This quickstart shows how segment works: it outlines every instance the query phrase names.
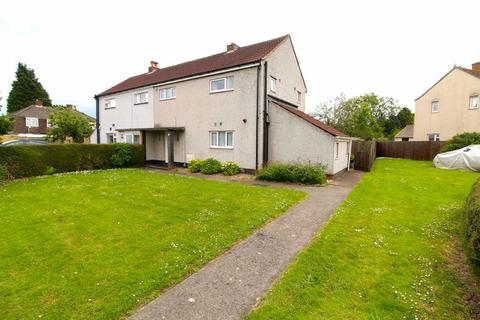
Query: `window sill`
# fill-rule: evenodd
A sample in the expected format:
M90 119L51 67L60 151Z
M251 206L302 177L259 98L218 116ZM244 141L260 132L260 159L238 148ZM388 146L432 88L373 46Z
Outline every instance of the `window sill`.
M171 98L166 98L162 99L161 97L160 101L162 101L175 100L176 98L177 97L173 97Z
M148 104L148 102L143 102L139 103L134 103L134 105L141 105Z
M439 113L439 111L431 111L431 113Z
M210 149L227 149L231 150L235 148L232 147L222 147L214 146L210 146Z
M472 108L470 106L469 110L478 110L479 108L480 107Z
M226 92L232 91L235 89L224 89L222 90L210 91L210 95L211 94Z

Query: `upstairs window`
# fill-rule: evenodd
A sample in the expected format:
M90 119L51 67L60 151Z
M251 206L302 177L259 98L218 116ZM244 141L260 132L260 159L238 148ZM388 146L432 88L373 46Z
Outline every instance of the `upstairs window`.
M211 80L210 81L210 91L211 93L216 92L228 91L233 90L234 80L233 76L229 76L229 77L222 78Z
M472 95L474 96L470 96L470 109L478 109L479 107L479 96L477 95Z
M169 87L171 88L166 88L160 89L160 100L164 100L175 99L176 97L176 88L174 87Z
M134 104L141 104L148 103L148 92L142 92L140 93L136 93L134 96Z
M114 99L109 99L105 100L105 109L112 109L116 107L116 99L112 98Z
M302 100L302 93L299 91L297 91L297 103L300 104L301 104Z
M272 92L276 92L277 90L277 79L273 77L270 77L270 89Z
M211 131L210 134L210 146L213 148L227 148L232 149L233 147L233 132L231 131Z
M29 128L39 127L39 119L35 117L26 117L26 126Z
M431 105L431 112L435 113L438 112L439 112L440 106L439 101L433 101Z

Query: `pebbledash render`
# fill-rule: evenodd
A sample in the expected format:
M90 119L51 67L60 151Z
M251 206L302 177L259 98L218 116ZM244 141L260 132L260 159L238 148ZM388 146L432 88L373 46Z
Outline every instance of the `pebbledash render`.
M116 142L141 143L145 145L145 159L147 163L174 166L185 166L193 159L215 158L223 162L234 161L247 171L252 171L274 162L300 162L321 163L327 167L327 173L333 175L348 169L352 139L339 131L305 114L305 96L307 89L290 36L286 36L247 46L241 47L233 43L228 45L226 51L211 56L160 69L157 62L152 61L147 72L130 78L95 96L97 107L97 143L112 143Z

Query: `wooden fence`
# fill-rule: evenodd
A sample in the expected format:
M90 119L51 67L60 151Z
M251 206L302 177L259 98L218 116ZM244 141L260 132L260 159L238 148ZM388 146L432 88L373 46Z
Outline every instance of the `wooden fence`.
M431 161L441 150L445 143L446 142L434 141L398 141L396 142L377 142L377 148L376 157L385 157L400 158L416 160L420 160Z
M370 171L374 161L377 157L384 157L399 158L430 161L440 152L445 143L446 142L434 141L408 141L383 142L361 141L354 141L352 145L352 154L354 157L354 167L359 170L366 171Z
M354 141L352 145L352 154L354 157L354 168L359 170L366 171L370 171L373 165L373 163L376 157L376 143L372 141Z

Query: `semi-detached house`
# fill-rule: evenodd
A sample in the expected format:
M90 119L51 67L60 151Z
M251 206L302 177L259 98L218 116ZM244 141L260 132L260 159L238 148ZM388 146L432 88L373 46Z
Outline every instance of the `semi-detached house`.
M157 62L152 61L147 72L130 78L95 96L97 105L97 143L112 143L116 142L141 143L145 145L145 159L147 163L175 166L184 166L193 159L215 158L221 161L234 161L246 170L255 170L269 163L297 161L302 162L321 163L327 166L327 173L333 175L348 168L351 145L351 137L305 114L305 96L307 89L290 36L286 36L242 47L233 43L228 45L226 51L203 58L160 69Z

